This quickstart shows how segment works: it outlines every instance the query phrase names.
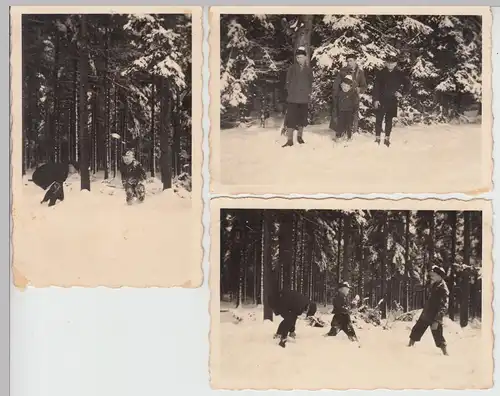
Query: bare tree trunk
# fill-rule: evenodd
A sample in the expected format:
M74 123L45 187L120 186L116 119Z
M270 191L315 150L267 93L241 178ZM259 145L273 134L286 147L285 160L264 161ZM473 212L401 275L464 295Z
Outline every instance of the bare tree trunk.
M264 259L263 263L264 271L264 283L263 287L264 305L264 320L273 320L273 313L272 309L269 304L269 299L273 292L274 282L273 283L272 264L271 238L272 218L270 210L265 210L264 213L263 229L264 238L263 251Z
M387 211L383 211L383 231L382 240L383 246L381 252L381 268L380 272L381 290L381 296L384 300L382 304L382 319L385 319L387 316L387 307L388 303L387 300L386 283L385 285L386 277L386 270L387 262L386 264L387 252L388 224L388 215Z
M451 256L449 272L449 281L448 285L450 293L449 304L449 308L448 312L449 316L452 321L455 319L455 269L456 253L457 231L457 212L453 210L450 214L450 220L452 228L451 243Z
M470 212L465 210L464 215L464 263L466 267L462 273L461 286L462 292L460 308L460 323L461 327L466 327L468 323L469 319L469 308L470 286L470 255L471 251L470 236Z
M410 226L411 211L405 211L405 278L404 301L403 308L406 313L409 309L409 296L410 274L410 269L409 248Z
M88 59L87 36L87 15L83 13L80 17L80 98L80 121L81 165L80 169L81 179L81 190L86 190L90 191L89 156L89 146L88 123L87 98L88 86Z
M349 257L350 251L349 253L349 248L351 228L351 217L349 213L344 212L343 215L344 232L343 239L344 241L343 246L342 281L349 281L350 279Z
M169 135L170 127L170 104L171 96L169 92L169 87L167 86L167 81L165 78L161 78L160 87L161 85L160 95L162 104L161 109L161 121L160 143L161 157L160 159L161 175L163 186L163 190L172 188L171 150L170 133Z
M151 134L152 144L150 156L150 169L151 177L155 177L156 169L156 159L155 152L156 146L155 123L155 107L156 103L155 92L155 77L156 76L152 75L151 94Z

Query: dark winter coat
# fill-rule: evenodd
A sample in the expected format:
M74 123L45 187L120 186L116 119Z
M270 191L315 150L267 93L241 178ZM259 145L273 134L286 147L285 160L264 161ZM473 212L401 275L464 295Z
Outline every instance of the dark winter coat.
M69 171L69 165L61 163L47 163L37 168L34 172L31 180L38 186L45 190L54 182L58 182L62 184L67 179Z
M377 73L375 78L373 90L372 94L373 98L373 102L380 101L380 110L388 113L389 117L397 117L398 100L395 95L397 91L403 95L408 94L411 88L410 81L400 69L396 68L392 71L389 71L386 67Z
M307 297L300 293L296 291L288 290L282 290L269 297L269 303L272 309L276 315L283 315L284 313L291 312L298 316L305 312L309 307L310 304L314 304Z
M137 184L142 181L146 180L146 172L142 166L137 160L133 160L130 164L126 164L122 161L121 172L121 178L123 183L133 184Z
M420 317L420 320L430 323L437 322L442 324L443 318L446 314L448 309L449 299L449 290L445 280L441 280L436 282L431 286L430 295L426 302Z
M296 62L288 69L286 78L287 100L288 103L297 103L302 104L309 103L312 91L313 77L312 67L305 65L301 68Z
M340 87L342 79L347 75L351 75L353 80L353 89L357 92L356 88L359 88L359 93L364 93L367 88L367 84L365 76L364 71L357 66L354 70L349 67L345 67L341 68L334 81L333 88L333 95L332 93L333 100L341 91L341 87Z
M358 110L359 104L359 96L353 87L349 91L345 92L341 89L333 98L332 108L330 124L330 129L337 131L339 125L338 118L340 112L348 111L353 113Z
M347 296L344 295L340 293L338 293L334 299L333 306L333 313L336 315L345 315L350 313L350 303Z

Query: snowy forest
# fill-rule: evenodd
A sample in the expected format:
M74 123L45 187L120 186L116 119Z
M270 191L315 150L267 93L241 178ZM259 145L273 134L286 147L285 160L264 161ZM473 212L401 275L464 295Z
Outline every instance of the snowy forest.
M22 15L22 50L23 158L22 169L23 175L45 162L69 162L78 164L81 174L81 188L89 190L92 175L104 173L104 180L114 178L119 170L121 158L126 150L134 150L136 158L153 177L161 177L164 189L172 188L172 183L183 181L184 187L191 188L191 16L187 14L138 15L106 14L56 15Z
M472 318L481 318L482 211L454 211L310 210L230 209L222 209L221 214L221 256L220 289L221 301L234 303L237 307L243 304L264 304L264 319L272 320L273 316L265 298L275 288L297 290L323 305L331 304L339 282L348 281L351 285L352 297L359 295L363 305L377 311L382 320L392 311L404 313L422 308L429 290L428 271L432 265L438 264L447 271L447 281L450 292L449 319L460 321L460 326L466 326Z
M309 118L312 125L324 122L330 110L333 81L338 71L346 62L346 55L357 54L359 66L364 70L368 85L368 91L361 95L359 128L364 131L372 131L375 119L372 106L371 93L375 72L383 67L385 55L396 55L399 60L398 65L410 78L412 86L411 94L404 99L396 122L400 125L445 123L454 120L471 122L464 113L471 112L481 114L482 26L482 16L418 15L222 15L220 21L221 51L221 128L229 128L250 123L261 114L278 115L282 113L286 97L284 87L286 71L293 61L295 47L306 46L314 75L314 79Z

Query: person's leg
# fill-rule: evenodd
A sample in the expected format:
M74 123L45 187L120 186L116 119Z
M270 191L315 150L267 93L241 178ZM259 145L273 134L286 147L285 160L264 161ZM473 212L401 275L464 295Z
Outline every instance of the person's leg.
M343 318L342 325L342 329L351 341L357 341L357 337L353 326L350 317L346 314Z
M46 192L43 199L40 203L42 204L49 201L52 195L53 191L53 186L51 185L49 189Z
M127 204L131 205L133 202L133 201L135 194L134 190L134 186L129 183L125 183L126 200Z
M285 133L287 138L287 142L281 147L293 146L293 137L294 131L297 127L297 113L296 104L288 103L287 106L287 111L285 117Z
M136 196L139 201L140 202L144 202L146 193L146 191L145 187L143 183L138 183L135 188L135 192Z
M340 322L341 322L339 315L334 315L331 322L331 328L329 332L326 334L329 336L335 336L340 332L341 328L342 327Z
M340 111L338 112L337 123L336 138L337 140L343 137L345 133L346 127L346 116L345 111Z
M47 206L54 206L56 203L57 199L61 198L60 197L61 192L62 188L62 184L58 182L54 182L51 187L50 190L52 190L51 195L50 193L49 205Z
M352 134L353 134L357 133L358 129L359 121L359 108L356 108L354 111L353 115L352 130Z
M296 323L297 317L298 316L291 312L288 312L283 314L283 320L280 324L278 328L277 334L280 336L280 346L285 347L288 335L290 332L290 330L294 328Z
M415 324L412 329L410 335L410 337L409 346L413 346L415 343L420 341L423 335L427 329L429 325L428 323L423 321L419 319Z
M446 341L443 334L443 325L439 324L436 330L431 328L432 335L436 346L437 347L441 349L444 355L448 355Z
M382 130L382 123L384 118L385 112L383 111L384 110L380 108L376 110L375 132L376 136L376 141L380 142L380 138Z
M389 147L390 145L390 136L392 131L393 123L393 119L392 115L388 114L386 114L385 121L385 135L384 144Z
M301 144L305 143L303 139L303 132L304 128L308 123L308 104L300 104L298 107L298 112L299 118L297 124L297 140L299 144Z
M346 132L347 138L349 141L352 137L352 135L354 120L356 111L355 109L352 113L351 111L346 112Z

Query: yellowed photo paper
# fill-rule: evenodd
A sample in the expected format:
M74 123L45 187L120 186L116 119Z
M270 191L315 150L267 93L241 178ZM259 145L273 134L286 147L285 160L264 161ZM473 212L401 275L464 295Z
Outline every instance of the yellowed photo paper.
M200 94L202 83L202 7L58 7L11 7L11 130L12 242L14 284L19 287L71 286L146 287L198 287L202 281L202 198L201 194L202 136L202 102Z
M493 356L492 207L488 200L388 200L236 199L214 198L211 203L211 265L209 282L211 291L210 371L212 388L219 389L343 390L352 389L491 389L493 382Z
M210 150L211 191L219 194L414 193L460 193L477 194L490 191L492 184L491 32L492 18L489 7L321 7L259 6L255 7L211 7L210 12Z

